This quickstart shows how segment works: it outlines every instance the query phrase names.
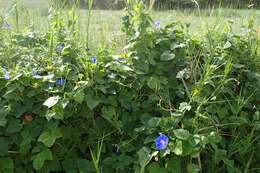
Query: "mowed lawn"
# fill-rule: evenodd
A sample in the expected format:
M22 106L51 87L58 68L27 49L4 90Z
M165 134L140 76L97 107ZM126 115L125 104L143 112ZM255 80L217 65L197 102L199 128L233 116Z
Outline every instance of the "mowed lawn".
M155 21L160 21L163 25L175 21L180 21L184 24L189 24L191 32L195 34L201 34L206 30L215 28L220 31L223 29L228 20L233 22L233 30L238 33L241 32L241 26L248 24L248 20L254 20L256 28L260 35L260 10L250 9L227 9L223 8L213 9L204 9L200 10L194 9L159 11L151 11L152 17ZM91 19L89 39L91 44L115 43L116 42L120 44L121 28L121 17L124 11L100 10L95 9L91 13ZM26 29L30 26L33 26L38 31L48 31L48 0L23 0L21 3L19 13L19 18L20 28ZM13 2L9 0L0 0L0 11L2 16L7 18L10 22L14 21L14 13L10 10L12 6ZM86 34L87 18L88 11L83 9L78 10L79 20L79 29L84 38ZM65 20L67 18L69 10L63 10L63 16Z

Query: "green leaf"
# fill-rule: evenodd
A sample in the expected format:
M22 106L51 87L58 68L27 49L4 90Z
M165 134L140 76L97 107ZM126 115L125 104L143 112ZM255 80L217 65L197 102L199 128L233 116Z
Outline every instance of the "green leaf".
M1 167L5 168L12 169L14 168L14 164L12 159L9 157L5 158L0 158L0 161Z
M51 147L54 143L55 142L55 138L53 138L50 131L44 131L40 136L38 140L40 142L44 143L47 147Z
M182 147L183 151L182 155L185 156L183 155L187 155L191 154L194 148L192 145L190 145L189 141L182 141Z
M198 145L199 144L201 140L199 135L192 135L194 136L190 137L189 141L188 141L190 145L194 147Z
M49 121L53 118L55 117L56 113L51 111L47 111L45 115L46 119Z
M37 170L40 170L43 166L45 161L47 160L51 160L53 159L52 152L48 149L46 149L37 154L35 158L33 160L33 168Z
M9 144L11 143L7 137L0 137L0 156L5 156L8 152L9 148Z
M158 117L154 117L150 119L149 120L147 124L151 127L155 127L159 126L160 123L162 119Z
M170 52L171 51L166 51L161 55L160 60L165 61L173 60L175 58L175 54Z
M183 140L188 140L190 138L191 134L189 133L190 132L184 129L177 129L173 131L176 137L177 138Z
M182 102L181 104L180 102L179 111L183 112L192 110L191 109L191 106L187 103L186 102Z
M7 115L7 110L5 108L1 108L3 109L0 109L0 127L5 127L7 123L6 117Z
M141 170L144 170L146 166L147 165L148 165L151 160L154 156L158 154L158 151L155 152L151 154L151 150L149 148L145 147L143 147L143 148L139 150L137 154L138 154L139 160L140 161L138 161L141 167Z
M122 126L122 122L118 120L118 115L115 108L112 106L106 106L108 107L103 107L102 110L102 117L107 120L110 124L119 130L120 130Z
M177 73L176 78L181 79L189 79L191 74L191 71L187 68L186 68L182 70Z
M188 164L187 169L188 173L198 173L200 170L199 166L195 164Z
M85 94L83 91L81 91L77 92L74 96L74 100L79 103L81 104L84 100Z
M186 44L184 43L180 43L178 44L175 43L171 44L171 50L181 48L185 48L186 46Z
M75 172L75 169L77 172L78 167L78 163L76 159L71 159L69 158L63 161L62 162L62 166L65 172Z
M120 168L123 169L128 166L132 164L133 160L132 157L122 154L122 156L121 154L118 158L118 162L120 163Z
M98 98L100 97L96 97L89 93L88 93L85 98L88 106L92 111L97 105L98 107L98 104L102 101Z
M176 142L175 148L174 146L173 152L177 155L182 155L183 154L182 141L178 140Z
M14 164L13 160L9 157L5 157L7 158L0 158L0 172L4 171L2 172L4 173L13 173L14 171Z
M14 133L19 132L22 128L22 124L20 120L18 119L10 119L9 121L10 123L7 127L6 131L9 133Z
M53 96L55 97L51 97L46 100L46 101L42 104L48 107L49 108L50 108L56 105L58 102L60 98L59 96Z
M28 136L26 139L24 139L20 145L20 151L21 155L23 155L28 154L31 148L31 140Z
M81 159L77 160L78 169L80 173L90 173L95 172L95 169L93 163L88 160L84 159Z
M56 128L54 129L50 131L51 130L46 130L42 133L38 139L38 141L43 143L46 145L44 146L50 147L55 143L56 139L61 138L62 136L61 130L58 128Z
M153 76L151 77L150 77L147 83L148 87L149 87L154 90L159 90L160 88L160 84L161 86L159 77Z
M166 168L172 173L182 173L181 168L181 162L180 158L176 157L174 157L171 159L166 161Z
M5 127L6 126L7 122L6 118L0 118L0 127Z
M168 173L168 172L165 168L161 168L159 164L157 163L151 163L153 164L149 165L148 169L149 173Z
M19 103L15 103L13 104L12 104L11 108L13 113L17 119L18 118L26 111L26 109L25 105L23 105Z
M225 49L227 49L231 47L232 45L228 40L223 47Z

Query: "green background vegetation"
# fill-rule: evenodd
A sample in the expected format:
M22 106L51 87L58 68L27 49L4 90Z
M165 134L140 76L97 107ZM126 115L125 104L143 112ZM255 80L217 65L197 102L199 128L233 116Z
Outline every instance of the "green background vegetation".
M231 20L234 22L234 31L239 32L241 31L241 26L246 24L249 19L254 19L256 26L258 26L257 31L260 34L260 11L255 9L236 9L228 7L223 7L215 6L215 8L210 8L198 10L195 3L192 3L193 7L184 9L180 8L175 8L162 11L149 11L154 21L160 20L163 25L171 22L180 20L184 23L190 24L192 32L196 34L201 34L201 31L210 28L218 29L221 31L226 21ZM91 11L90 29L89 40L90 44L103 46L106 45L112 46L122 43L121 21L122 10L111 10L109 5L103 10L96 9ZM30 24L37 30L45 32L49 30L48 19L48 0L23 0L19 8L19 22L20 28L27 29ZM79 23L78 21L79 32L83 35L86 35L87 11L87 6L82 6L82 8L76 12L79 17ZM3 16L10 16L9 21L13 22L14 13L9 14L13 2L8 0L0 0L0 10ZM66 16L66 9L61 12ZM87 37L83 36L80 39L84 39Z

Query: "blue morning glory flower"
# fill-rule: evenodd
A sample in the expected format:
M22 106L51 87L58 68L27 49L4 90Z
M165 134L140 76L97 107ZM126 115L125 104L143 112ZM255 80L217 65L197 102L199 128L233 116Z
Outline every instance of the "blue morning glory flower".
M10 80L11 78L10 73L8 71L6 66L4 66L2 67L4 74L5 81L6 80Z
M169 137L163 134L160 134L156 139L155 141L156 147L158 150L162 150L166 149L169 141Z
M98 63L97 62L97 57L95 56L91 58L91 62L94 64Z
M128 61L124 58L118 58L119 61L125 63Z
M11 80L11 77L9 73L6 73L5 76L5 80Z
M65 46L64 44L59 44L56 49L57 51L57 52L61 53Z
M113 146L113 153L115 153L117 155L121 154L120 153L120 149L119 145L115 144L111 145Z
M12 29L12 27L10 23L6 20L4 20L4 25L7 29L11 30L9 29Z
M160 21L156 21L155 24L155 26L158 30L161 26L161 22Z
M37 79L40 79L41 77L40 72L39 71L33 70L32 73L33 77Z
M61 78L59 79L57 79L56 82L57 85L64 85L66 81L65 79Z

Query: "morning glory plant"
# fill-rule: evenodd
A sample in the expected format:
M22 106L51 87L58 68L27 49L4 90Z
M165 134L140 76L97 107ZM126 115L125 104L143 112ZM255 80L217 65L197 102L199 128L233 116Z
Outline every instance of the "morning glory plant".
M167 135L161 134L156 138L155 143L157 151L158 150L165 150L167 148L169 141L169 137Z

